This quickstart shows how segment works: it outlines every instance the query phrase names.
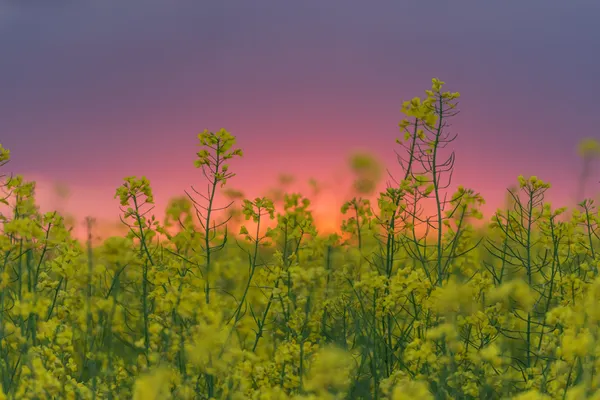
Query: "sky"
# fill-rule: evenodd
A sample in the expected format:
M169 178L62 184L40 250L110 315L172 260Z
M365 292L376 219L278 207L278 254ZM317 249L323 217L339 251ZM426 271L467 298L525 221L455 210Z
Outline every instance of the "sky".
M118 218L118 203L112 196L126 175L146 175L151 181L159 207L191 186L203 189L205 182L193 163L198 147L197 133L225 128L235 136L245 155L231 166L236 175L229 184L250 197L263 195L282 173L295 175L300 183L314 177L325 186L316 206L323 220L336 213L348 194L348 154L364 150L380 158L396 177L402 172L395 162L401 102L424 94L434 76L446 82L446 89L461 92L460 111L451 129L460 135L453 145L457 157L453 182L478 190L486 199L488 211L502 205L508 186L514 184L518 175L535 175L554 184L548 196L561 204L572 201L581 164L576 152L577 141L585 137L600 137L597 95L600 91L600 37L597 26L600 4L597 0L544 0L491 2L312 0L295 1L257 0L218 1L114 0L93 1L55 0L51 2L0 0L0 143L11 150L13 160L3 169L37 180L41 205L59 207L51 190L57 181L67 185L72 195L59 206L80 217L91 215L108 220ZM586 195L596 195L598 171L594 169Z

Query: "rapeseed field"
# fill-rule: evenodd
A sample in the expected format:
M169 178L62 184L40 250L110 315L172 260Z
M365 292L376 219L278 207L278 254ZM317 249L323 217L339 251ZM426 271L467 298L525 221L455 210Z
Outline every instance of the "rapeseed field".
M154 199L150 183L145 177L126 177L114 197L122 207L121 219L130 232L92 247L93 219L88 220L90 239L86 242L76 241L59 213L40 213L35 197L35 183L8 173L9 151L0 146L1 201L9 211L0 217L0 399L394 399L600 399L600 225L600 213L591 199L571 209L553 208L543 197L551 185L535 177L518 177L505 206L481 224L484 199L474 190L462 187L448 194L455 158L448 148L456 138L449 131L449 122L457 115L459 94L441 90L444 83L435 78L429 91L402 104L398 158L403 174L394 178L373 205L368 196L373 187L366 176L357 177L355 196L340 207L344 218L339 234L318 234L308 198L298 193L285 193L281 202L265 197L241 200L237 205L243 223L232 232L227 206L214 201L235 174L229 167L230 160L244 156L227 130L200 133L196 164L208 182L208 191L193 190L170 202L163 220L149 215ZM579 150L586 161L599 152L596 141L585 141ZM426 213L421 205L428 201L435 205Z

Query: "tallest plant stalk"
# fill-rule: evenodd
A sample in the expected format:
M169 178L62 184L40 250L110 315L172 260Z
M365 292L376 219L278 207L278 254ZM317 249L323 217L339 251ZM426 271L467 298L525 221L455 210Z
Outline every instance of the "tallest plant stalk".
M410 147L406 146L410 156L405 167L405 176L395 203L397 208L400 200L405 200L409 204L408 194L412 194L415 211L406 211L413 220L413 229L416 222L426 222L429 226L429 219L423 221L417 214L417 204L419 197L426 198L430 196L432 192L436 204L434 220L437 233L436 256L434 268L437 276L435 282L437 286L442 286L445 274L443 260L444 251L443 244L443 227L446 222L443 214L447 200L442 197L441 190L449 188L454 164L454 153L452 152L446 160L440 161L440 150L456 139L457 135L450 136L445 130L448 126L448 119L459 113L453 110L458 106L454 100L460 97L460 93L440 92L444 83L434 77L431 89L425 91L427 95L424 99L417 97L403 103L401 111L408 117L414 118L414 123L404 120L400 122L400 128L405 132L404 139L411 142ZM433 272L424 264L426 274L428 278ZM449 176L445 183L440 180L445 173ZM419 244L415 242L415 251L421 252ZM388 229L394 229L392 220ZM421 168L416 170L416 164L420 164ZM412 132L407 129L413 127ZM425 262L425 254L422 261ZM400 140L396 141L401 144Z
M423 184L427 181L430 183L423 194L426 196L433 192L436 206L437 244L435 266L437 277L436 283L438 287L442 286L446 273L443 262L444 253L443 236L443 228L445 220L443 213L448 202L445 198L442 200L441 191L449 187L455 160L453 151L445 161L440 161L440 150L456 139L457 135L452 136L444 130L448 127L448 119L458 113L455 109L457 104L454 100L460 97L460 93L440 92L444 82L433 78L431 90L426 91L427 97L422 103L422 107L417 107L417 114L426 122L422 127L433 137L428 137L425 132L421 133L424 140L425 149L419 148L421 153L419 158L425 175L429 175L429 179L423 180ZM448 174L447 182L441 182L442 176ZM413 101L411 105L419 106L419 102Z
M440 111L439 118L434 140L432 145L433 147L432 161L431 166L432 181L436 203L437 221L438 226L437 239L437 285L441 287L443 280L442 259L443 251L442 247L443 227L442 205L440 197L439 178L439 173L437 169L436 160L438 155L440 135L444 121L442 109L443 105L442 96L439 97L438 106Z
M433 192L435 196L435 203L437 215L438 234L437 241L437 285L441 287L444 280L444 272L442 269L442 257L443 253L442 244L442 238L443 234L442 229L443 225L442 206L442 202L440 198L440 178L438 169L437 160L440 141L440 136L442 132L442 128L444 123L444 116L443 109L444 105L442 96L438 97L439 117L437 127L433 141L433 153L431 157L431 179L433 186Z

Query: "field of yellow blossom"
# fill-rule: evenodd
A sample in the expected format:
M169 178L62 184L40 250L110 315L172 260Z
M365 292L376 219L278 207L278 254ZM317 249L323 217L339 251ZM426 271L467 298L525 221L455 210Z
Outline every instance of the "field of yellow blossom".
M200 133L196 167L202 169L209 185L208 192L192 191L170 202L163 220L148 215L154 198L147 178L127 177L114 196L122 205L122 221L130 231L125 237L110 237L98 246L76 240L58 213L41 214L35 200L35 183L6 172L11 153L0 146L0 200L10 212L0 215L0 399L394 399L600 399L600 244L600 215L592 200L585 200L573 209L554 209L543 197L550 185L534 177L520 177L504 208L497 211L483 228L476 227L484 199L474 190L461 187L446 196L455 157L444 148L456 138L447 132L448 123L457 113L458 93L441 91L444 83L434 78L424 97L403 102L399 159L403 171L371 205L368 182L356 182L357 195L340 209L345 218L339 234L318 235L308 198L296 193L285 194L282 202L267 198L246 199L237 205L245 224L231 232L227 211L214 197L234 175L227 163L243 154L228 131ZM598 143L588 140L580 149L584 158L598 152ZM420 204L431 201L435 212L425 214Z

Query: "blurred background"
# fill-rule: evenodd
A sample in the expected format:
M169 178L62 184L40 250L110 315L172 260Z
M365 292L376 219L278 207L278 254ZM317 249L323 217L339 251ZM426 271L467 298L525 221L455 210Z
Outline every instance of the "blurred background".
M484 211L489 214L505 202L506 188L516 183L518 174L535 175L554 184L548 195L557 205L572 205L579 191L593 197L599 187L596 164L588 163L584 190L578 187L584 165L576 147L583 138L599 138L600 114L597 107L600 36L597 32L600 2L591 0L508 2L317 1L286 2L271 0L210 2L185 0L173 2L155 0L51 1L0 1L0 143L11 150L12 160L3 170L37 181L41 208L68 211L78 222L88 215L96 217L105 234L118 226L118 201L112 197L126 175L148 176L154 189L159 217L168 200L194 185L199 191L205 188L204 176L193 165L198 145L197 135L206 128L215 131L224 127L237 137L245 157L232 163L231 170L238 175L227 184L251 197L272 193L277 187L300 191L313 199L318 224L326 230L337 226L341 203L352 197L352 154L373 156L381 166L377 188L384 188L388 172L400 176L395 154L402 101L424 94L434 76L446 82L446 89L461 92L460 115L454 119L452 130L460 135L453 144L457 159L453 182L478 190L487 201ZM317 180L318 194L311 191L310 178Z

